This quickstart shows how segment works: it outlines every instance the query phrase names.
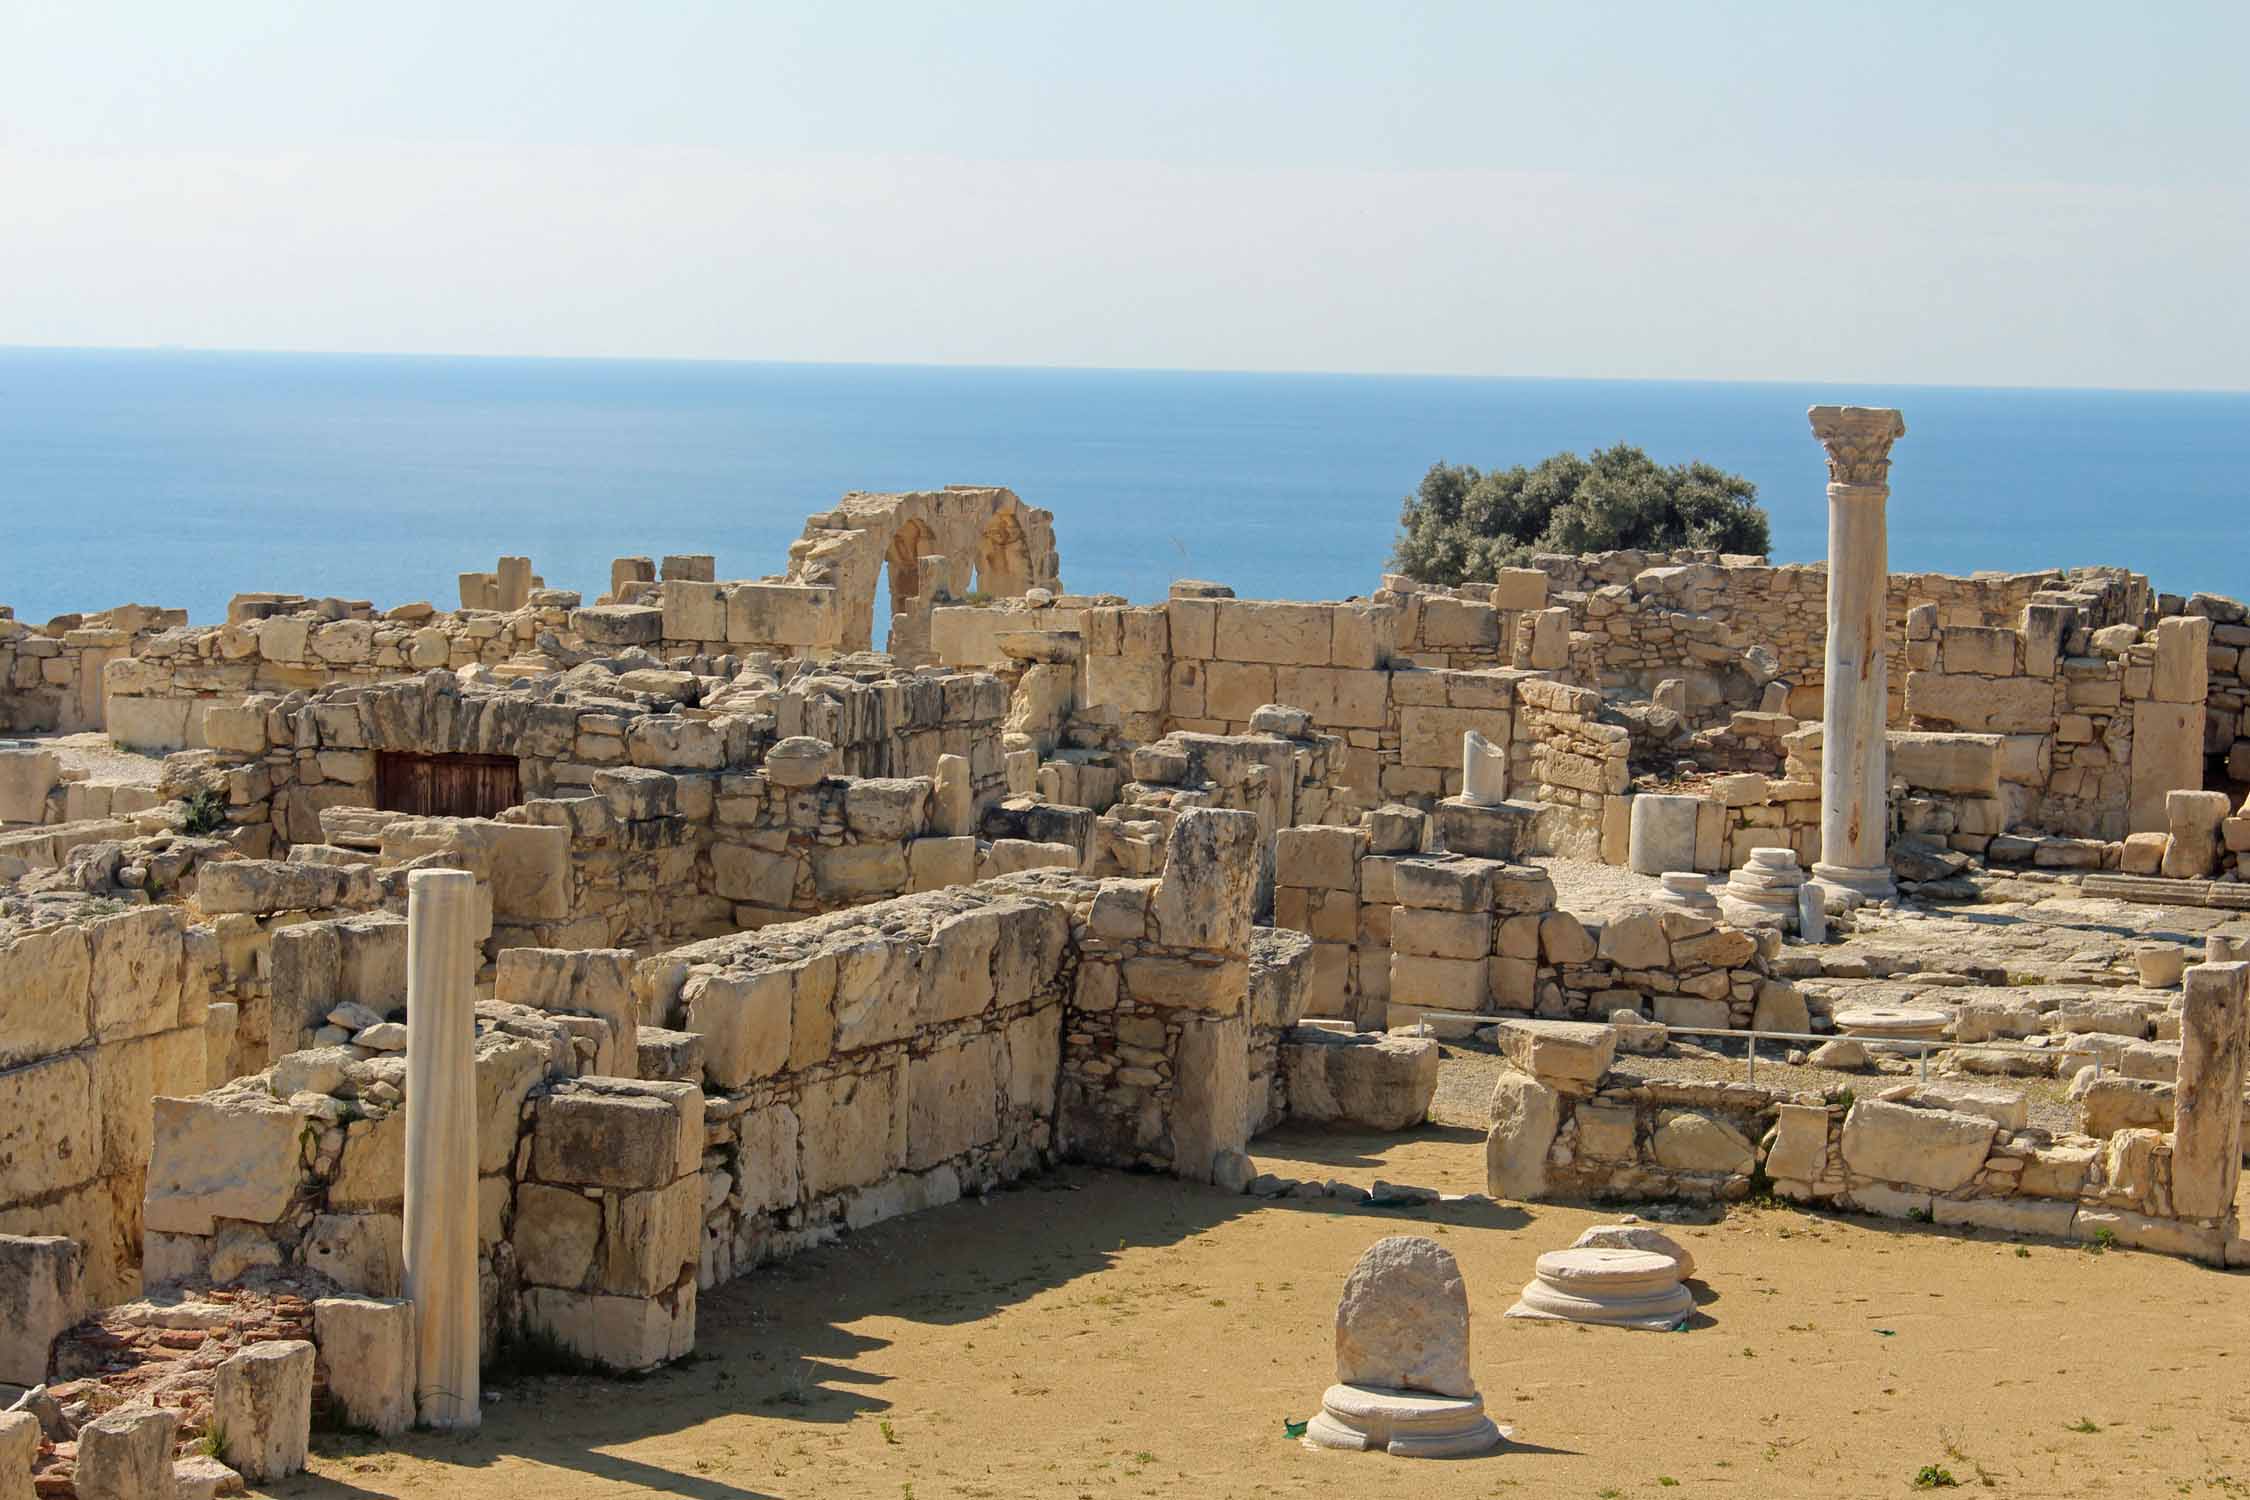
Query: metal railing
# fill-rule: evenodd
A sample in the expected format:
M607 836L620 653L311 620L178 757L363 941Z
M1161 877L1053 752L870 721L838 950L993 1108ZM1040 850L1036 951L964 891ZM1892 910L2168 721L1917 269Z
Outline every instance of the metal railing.
M1819 1034L1745 1028L1741 1029L1664 1025L1667 1036L1705 1036L1745 1040L1747 1049L1747 1080L1755 1083L1758 1041L1825 1043L1846 1039L1870 1048L1913 1050L1918 1054L1922 1082L1929 1081L1929 1058L1933 1051L1962 1048L2051 1057L2068 1054L2068 1049L2031 1046L2025 1043L1996 1041L1967 1043L1945 1039L1901 1038L1859 1035L1846 1032ZM1429 1036L1428 1019L1434 1016L1472 1023L1480 1027L1523 1017L1447 1010L1433 1007L1392 1006L1415 1016L1418 1036ZM2104 1075L2103 1057L2097 1050L2080 1054L2091 1057L2097 1080Z

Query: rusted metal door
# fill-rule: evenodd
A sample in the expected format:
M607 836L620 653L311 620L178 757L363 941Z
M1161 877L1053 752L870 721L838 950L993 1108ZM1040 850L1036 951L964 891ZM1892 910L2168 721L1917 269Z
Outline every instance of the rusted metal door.
M490 817L521 802L517 759L509 756L463 754L427 754L382 751L377 758L377 809L426 816Z

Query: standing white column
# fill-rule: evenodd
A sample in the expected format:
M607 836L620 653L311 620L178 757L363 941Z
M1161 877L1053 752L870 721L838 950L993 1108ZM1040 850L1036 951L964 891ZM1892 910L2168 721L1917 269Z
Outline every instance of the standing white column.
M407 1125L404 1220L404 1291L414 1308L417 1341L416 1398L420 1422L438 1428L473 1428L480 1424L480 1305L477 1259L476 1114L474 1100L474 961L475 876L460 870L421 870L409 876L408 949Z
M1884 621L1887 587L1887 518L1889 449L1906 428L1896 409L1817 406L1807 412L1814 433L1827 452L1829 530L1822 778L1822 853L1812 872L1821 883L1867 899L1889 899L1897 893L1887 860L1887 678Z

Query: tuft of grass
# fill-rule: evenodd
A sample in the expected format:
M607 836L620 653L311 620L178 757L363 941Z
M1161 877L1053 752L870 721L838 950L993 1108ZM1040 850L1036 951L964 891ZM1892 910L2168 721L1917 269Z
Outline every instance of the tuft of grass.
M212 833L226 825L227 798L225 792L217 787L204 787L182 799L186 810L182 831L189 836L202 836Z
M2090 1419L2082 1416L2078 1422L2069 1425L2066 1430L2086 1434L2095 1434L2101 1432L2102 1428Z
M214 1422L196 1443L194 1451L200 1456L211 1458L223 1463L227 1462L227 1441L224 1426Z
M880 1433L884 1442L888 1445L896 1446L901 1445L903 1440L899 1437L891 1422L887 1419L881 1419L878 1424Z
M1933 1464L1924 1466L1913 1475L1912 1486L1917 1489L1933 1489L1958 1487L1958 1481L1949 1469Z
M2014 1255L2018 1258L2022 1258L2026 1259L2031 1258L2031 1253L2029 1249L2022 1246L2015 1247Z

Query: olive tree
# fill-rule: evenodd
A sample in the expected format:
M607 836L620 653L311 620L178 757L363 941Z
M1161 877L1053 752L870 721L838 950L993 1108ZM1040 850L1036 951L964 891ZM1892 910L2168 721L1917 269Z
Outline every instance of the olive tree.
M1761 555L1770 546L1768 520L1751 481L1701 462L1661 467L1637 447L1620 444L1583 457L1564 451L1531 466L1481 473L1473 467L1435 463L1403 505L1391 568L1423 582L1446 585L1495 579L1497 569L1522 565L1537 552L1577 553L1625 549L1664 551L1689 548Z

